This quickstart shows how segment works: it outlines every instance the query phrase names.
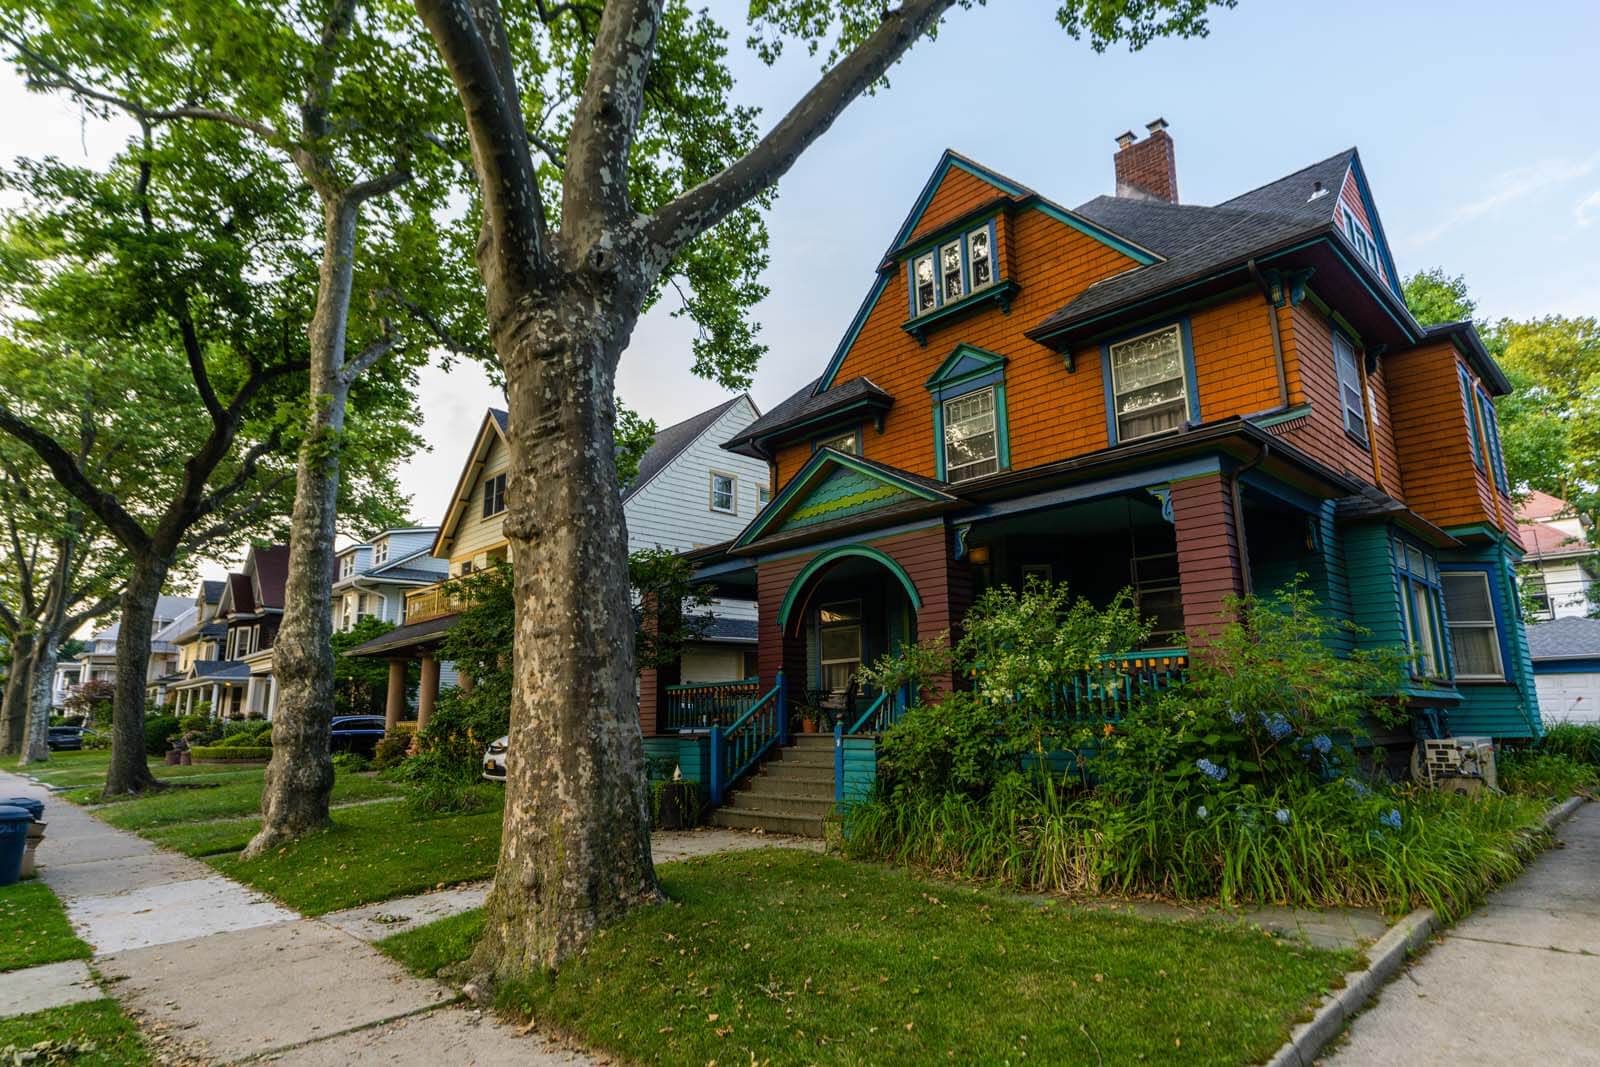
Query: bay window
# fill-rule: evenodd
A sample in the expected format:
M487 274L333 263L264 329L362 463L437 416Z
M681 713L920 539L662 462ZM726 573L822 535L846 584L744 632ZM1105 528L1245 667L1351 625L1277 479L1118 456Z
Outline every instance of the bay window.
M1393 537L1391 547L1400 599L1401 613L1414 676L1429 678L1445 677L1446 673L1442 642L1440 610L1440 576L1433 556L1412 543Z

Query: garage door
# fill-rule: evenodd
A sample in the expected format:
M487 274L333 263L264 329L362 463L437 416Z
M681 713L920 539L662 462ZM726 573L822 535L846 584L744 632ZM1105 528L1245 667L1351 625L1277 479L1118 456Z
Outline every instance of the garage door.
M1536 674L1536 684L1542 719L1547 725L1565 721L1600 723L1600 673Z

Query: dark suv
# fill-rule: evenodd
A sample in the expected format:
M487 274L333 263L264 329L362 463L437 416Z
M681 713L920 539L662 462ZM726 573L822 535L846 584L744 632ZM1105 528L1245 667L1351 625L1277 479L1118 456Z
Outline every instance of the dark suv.
M85 737L93 736L93 732L80 726L51 726L48 731L47 746L50 750L63 751L77 751L83 749Z
M332 719L331 752L354 752L371 755L385 732L385 719L381 716L339 716Z

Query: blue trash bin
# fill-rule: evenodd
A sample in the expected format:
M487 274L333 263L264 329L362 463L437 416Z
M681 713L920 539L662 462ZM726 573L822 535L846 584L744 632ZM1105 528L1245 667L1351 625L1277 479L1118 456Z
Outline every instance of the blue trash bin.
M13 806L23 808L29 812L34 821L43 821L44 802L27 797L0 797L0 805Z
M33 820L31 814L27 809L8 805L0 805L0 886L12 885L19 881L23 857L26 845L28 829Z

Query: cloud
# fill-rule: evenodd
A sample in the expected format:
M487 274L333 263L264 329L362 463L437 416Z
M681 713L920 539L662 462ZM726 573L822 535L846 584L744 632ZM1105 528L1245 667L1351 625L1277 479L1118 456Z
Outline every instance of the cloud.
M1452 229L1481 217L1510 202L1523 198L1547 188L1586 177L1600 168L1600 151L1580 160L1552 158L1504 172L1491 183L1490 191L1478 199L1459 206L1432 228L1414 236L1409 243L1417 247L1433 242ZM1581 219L1586 208L1600 217L1600 191L1579 206Z
M1579 226L1584 227L1600 220L1600 190L1596 190L1576 205L1574 212Z

